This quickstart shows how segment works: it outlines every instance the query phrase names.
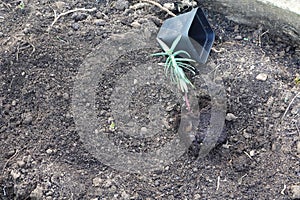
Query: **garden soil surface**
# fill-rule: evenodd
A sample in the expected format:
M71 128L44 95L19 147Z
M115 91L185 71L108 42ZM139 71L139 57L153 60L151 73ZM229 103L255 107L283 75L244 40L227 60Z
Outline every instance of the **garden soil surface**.
M198 5L202 7L216 33L216 39L207 64L212 67L212 76L222 80L226 94L227 112L226 128L227 140L215 148L204 158L196 160L196 155L186 152L179 158L160 169L147 173L127 172L113 168L92 154L79 132L72 107L73 93L80 69L87 58L117 36L122 38L126 33L144 31L150 26L150 30L158 30L164 20L171 17L164 12L151 4L136 4L140 1L64 1L49 1L33 0L23 1L24 7L17 1L0 0L0 7L0 175L0 200L23 199L162 199L300 199L300 86L295 79L299 77L300 59L299 48L282 35L274 35L262 26L245 26L231 21L208 1L201 1ZM143 151L148 152L168 142L176 132L180 106L172 92L157 84L141 88L132 94L129 112L140 124L149 123L147 108L157 101L165 103L165 119L163 131L152 140L134 140L119 133L117 120L113 123L110 97L116 89L116 80L133 67L149 65L159 61L149 55L160 50L154 39L149 47L119 55L110 61L110 68L103 72L101 81L97 85L97 106L99 123L103 129L99 130L98 134L108 134L115 144L134 152ZM60 14L76 8L89 9L64 14ZM192 8L187 6L179 11L184 13ZM59 16L57 21L53 21L55 16ZM178 9L173 11L178 15Z

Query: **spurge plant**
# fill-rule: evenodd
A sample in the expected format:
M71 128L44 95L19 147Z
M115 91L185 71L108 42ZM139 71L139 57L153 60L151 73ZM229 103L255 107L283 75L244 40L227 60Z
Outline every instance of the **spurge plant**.
M189 53L183 50L176 51L174 52L175 49L181 38L180 34L173 42L170 49L162 40L158 39L160 38L157 39L161 47L164 51L159 53L151 54L154 56L166 56L167 58L164 64L164 68L165 74L167 77L169 75L172 83L176 84L179 90L184 93L184 97L186 105L189 111L190 111L190 106L188 98L188 84L192 87L194 87L190 80L187 77L184 71L184 69L188 70L189 71L193 74L195 74L195 68L189 63L193 63L197 61L191 59ZM176 57L180 56L180 54L186 55L189 58Z

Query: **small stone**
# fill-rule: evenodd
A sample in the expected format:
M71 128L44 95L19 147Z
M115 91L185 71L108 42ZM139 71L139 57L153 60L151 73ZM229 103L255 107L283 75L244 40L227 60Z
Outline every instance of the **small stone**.
M63 96L64 99L67 100L69 99L69 94L68 93L64 93Z
M249 153L249 154L252 158L255 154L255 150L251 150Z
M141 132L146 133L147 132L147 128L146 127L142 127L141 130Z
M129 199L129 195L124 191L121 193L121 197L124 199Z
M50 190L46 192L46 196L51 196L55 193L51 190Z
M18 171L12 170L11 173L10 173L14 180L18 179L21 175L22 174Z
M98 187L100 186L103 181L101 178L97 177L92 180L93 184L93 186Z
M300 113L300 106L296 106L292 108L291 113L291 114L296 115L299 113Z
M12 106L16 106L17 102L16 100L13 100L11 104Z
M81 21L87 18L88 15L84 13L74 13L71 18L75 20L76 22Z
M291 199L296 199L294 200L299 199L300 199L300 185L295 185L291 186Z
M26 124L30 124L33 120L32 114L29 112L28 113L24 113L23 116L23 123Z
M226 117L224 118L228 121L233 121L237 119L239 117L237 117L232 113L227 113Z
M243 137L245 137L247 139L251 138L251 135L245 131L244 130Z
M9 158L15 154L15 150L11 150L6 153L6 157Z
M298 141L297 144L297 153L300 154L300 141Z
M195 194L193 198L194 200L198 200L201 199L201 195L199 194Z
M277 112L275 113L273 113L272 116L274 118L279 118L281 115L281 113Z
M257 75L256 78L258 80L262 81L266 81L268 77L268 75L264 73L261 73Z
M109 188L112 184L112 180L111 179L107 179L105 182L104 186L105 188Z
M94 22L95 25L100 26L104 26L106 22L105 20L101 19L95 19Z
M164 2L163 7L169 10L175 10L175 4L173 3L165 3Z
M242 40L244 38L240 35L238 35L233 39L238 40Z
M131 26L134 28L140 28L141 26L142 25L138 22L135 21L131 23Z
M25 166L25 162L21 160L19 161L17 161L17 165L20 167L24 167Z
M55 1L55 6L56 6L58 10L63 10L66 4L66 3L61 1L57 1L56 3Z
M71 26L73 29L74 30L76 31L79 30L80 26L78 23L73 23Z
M166 111L169 112L173 110L175 109L173 108L177 105L175 104L171 104L166 107Z
M35 199L42 199L43 195L43 188L41 186L37 186L30 194L30 198Z
M125 0L117 0L117 1L114 6L117 10L121 10L122 11L128 8L129 6L129 2Z
M53 150L51 149L47 149L46 152L48 154L52 154L53 152Z
M266 105L269 107L271 107L273 105L274 101L274 96L273 98L272 96L268 98Z
M113 185L109 188L109 192L114 193L116 192L117 188L115 185Z

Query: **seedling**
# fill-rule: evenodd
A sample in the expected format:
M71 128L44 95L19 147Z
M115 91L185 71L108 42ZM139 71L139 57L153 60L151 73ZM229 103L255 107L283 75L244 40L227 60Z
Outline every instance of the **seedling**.
M294 80L294 81L296 85L300 85L300 75L299 77L297 76Z
M165 75L170 77L171 82L176 84L179 90L185 94L184 98L187 106L188 110L190 110L190 107L189 102L187 97L188 89L188 85L192 87L194 87L193 85L187 77L184 71L184 69L188 70L189 71L193 74L195 74L195 68L190 64L188 63L196 62L195 60L191 59L189 53L183 50L176 51L174 52L175 49L181 38L180 34L173 42L170 49L162 40L158 39L160 38L157 39L161 47L164 51L159 53L151 54L154 56L166 56L167 58L164 64L164 67ZM176 57L181 55L179 54L185 55L189 58Z
M18 7L22 10L24 10L25 7L25 3L22 1L20 1L18 5Z

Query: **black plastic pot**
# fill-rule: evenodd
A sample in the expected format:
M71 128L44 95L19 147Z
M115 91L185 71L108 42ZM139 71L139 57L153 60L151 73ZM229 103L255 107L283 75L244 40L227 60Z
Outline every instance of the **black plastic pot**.
M175 50L184 50L188 52L194 60L202 64L206 63L211 48L214 41L215 35L206 18L202 10L198 7L189 12L166 20L163 24L158 33L157 38L161 39L164 42L170 47L175 39L181 34L181 39L178 44ZM183 58L187 56L182 55Z

